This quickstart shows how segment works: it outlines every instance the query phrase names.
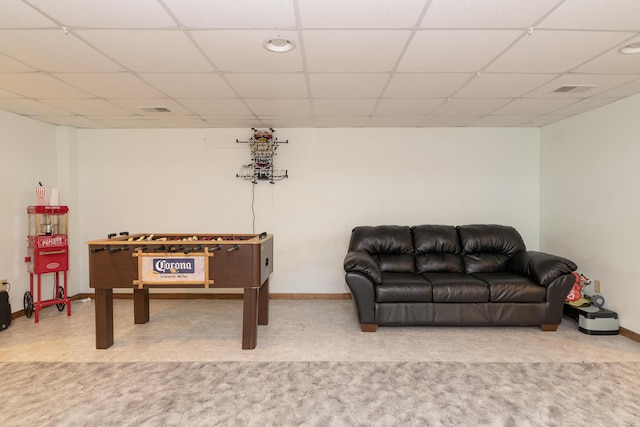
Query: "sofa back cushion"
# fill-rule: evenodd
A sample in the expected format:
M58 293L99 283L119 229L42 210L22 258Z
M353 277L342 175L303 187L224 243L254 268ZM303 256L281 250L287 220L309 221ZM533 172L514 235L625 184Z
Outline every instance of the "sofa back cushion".
M456 227L462 245L464 265L466 273L476 273L506 271L506 267L508 259L515 254L526 249L521 236L513 227L500 225L466 225Z
M414 252L411 228L407 226L384 225L382 226L363 226L355 227L352 231L349 247L349 251L360 251L365 252L372 256L379 266L382 272L415 272Z
M431 272L457 272L461 273L465 271L462 255L462 249L456 228L452 226L440 225L420 225L412 228L413 234L415 254L416 272L420 274Z

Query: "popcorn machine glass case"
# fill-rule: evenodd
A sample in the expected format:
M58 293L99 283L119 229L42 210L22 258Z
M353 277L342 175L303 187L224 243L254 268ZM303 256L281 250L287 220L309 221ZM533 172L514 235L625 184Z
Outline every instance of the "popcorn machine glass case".
M29 216L28 252L25 259L30 277L30 290L24 294L24 312L29 319L35 310L35 322L39 322L39 310L47 306L56 305L59 311L63 310L66 305L68 315L70 315L71 305L67 293L68 245L67 233L68 221L68 206L37 206L30 206L26 209ZM41 274L51 273L55 273L54 298L46 300L41 299ZM63 272L64 283L61 287L59 283L59 272ZM37 275L37 293L34 293L34 275ZM37 296L34 303L33 295Z

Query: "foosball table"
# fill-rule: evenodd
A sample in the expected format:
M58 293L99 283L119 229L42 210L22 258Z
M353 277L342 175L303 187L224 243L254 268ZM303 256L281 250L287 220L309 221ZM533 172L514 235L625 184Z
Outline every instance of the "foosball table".
M105 349L114 344L113 311L113 288L133 288L134 312L134 324L145 324L150 320L149 301L149 288L244 288L243 306L242 349L255 349L257 341L257 325L267 325L269 313L269 277L273 270L273 235L265 233L255 234L207 234L203 235L171 234L140 234L130 235L126 231L118 234L110 234L107 239L96 240L87 242L89 249L89 265L90 287L95 289L96 349Z

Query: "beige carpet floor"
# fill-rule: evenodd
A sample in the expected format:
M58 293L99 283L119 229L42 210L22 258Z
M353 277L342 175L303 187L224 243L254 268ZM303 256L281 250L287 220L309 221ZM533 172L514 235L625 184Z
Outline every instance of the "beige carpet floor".
M557 332L544 332L535 327L380 327L376 333L361 333L350 300L272 300L269 326L259 326L257 349L241 350L241 300L151 300L151 322L134 326L131 300L115 300L115 345L107 350L95 350L94 302L74 302L71 318L53 308L42 310L40 324L25 318L16 319L10 328L0 334L0 365L3 369L0 420L1 426L48 425L311 425L315 426L416 425L439 426L472 425L507 426L640 425L640 344L621 336L590 336L579 332L575 321L566 317Z

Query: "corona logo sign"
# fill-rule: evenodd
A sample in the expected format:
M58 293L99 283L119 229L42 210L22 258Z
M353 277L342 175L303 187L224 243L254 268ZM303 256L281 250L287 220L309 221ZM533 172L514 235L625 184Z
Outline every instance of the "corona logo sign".
M195 262L193 258L155 258L153 261L153 272L159 274L193 274L195 271Z

